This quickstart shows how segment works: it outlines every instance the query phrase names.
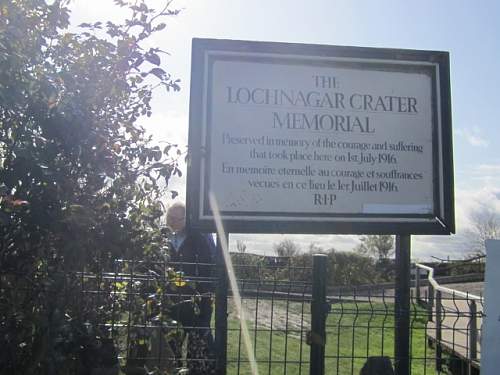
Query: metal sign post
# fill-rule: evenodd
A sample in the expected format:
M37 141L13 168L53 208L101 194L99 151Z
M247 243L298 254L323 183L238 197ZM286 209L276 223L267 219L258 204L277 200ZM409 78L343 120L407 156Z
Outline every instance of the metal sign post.
M395 252L396 266L395 295L395 345L394 349L395 357L395 366L396 374L401 375L410 375L410 364L409 360L410 356L410 266L411 252L410 254L411 240L411 235L397 235Z
M217 253L216 258L217 280L217 286L215 296L216 300L215 307L215 343L217 363L216 364L217 374L221 375L225 375L227 370L227 334L228 330L227 313L228 287L227 273L223 256L223 250L221 244L221 238L217 235ZM227 243L229 239L229 234L225 234Z
M315 254L313 257L313 284L311 308L311 330L309 339L311 347L310 352L310 374L321 375L325 375L325 365L326 325L327 313L326 290L326 278L327 256L324 254Z

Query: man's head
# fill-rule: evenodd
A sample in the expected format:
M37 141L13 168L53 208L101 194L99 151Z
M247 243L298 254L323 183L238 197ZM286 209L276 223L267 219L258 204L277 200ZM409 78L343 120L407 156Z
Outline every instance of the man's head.
M186 209L184 203L177 202L170 206L167 211L167 225L171 228L173 232L178 232L182 231L185 227L185 217Z

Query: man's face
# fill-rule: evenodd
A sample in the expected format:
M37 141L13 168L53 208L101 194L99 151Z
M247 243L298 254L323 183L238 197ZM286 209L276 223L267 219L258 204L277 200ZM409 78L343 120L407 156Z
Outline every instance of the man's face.
M168 212L167 219L167 225L175 232L179 232L183 230L185 226L185 210L181 207L174 207L173 209Z

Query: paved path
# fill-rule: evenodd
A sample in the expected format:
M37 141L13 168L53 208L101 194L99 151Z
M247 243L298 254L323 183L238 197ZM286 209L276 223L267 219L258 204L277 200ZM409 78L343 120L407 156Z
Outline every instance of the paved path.
M448 288L470 293L477 296L482 296L484 293L484 282L470 282L472 283L450 284L444 284L442 285Z

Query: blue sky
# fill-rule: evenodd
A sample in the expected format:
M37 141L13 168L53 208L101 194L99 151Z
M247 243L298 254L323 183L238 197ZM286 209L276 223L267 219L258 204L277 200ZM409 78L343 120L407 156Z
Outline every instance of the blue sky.
M408 2L398 1L310 0L306 2L293 0L282 1L272 0L201 0L185 1L179 0L172 3L173 7L181 8L182 12L175 18L170 19L167 29L156 37L154 43L172 54L164 61L164 68L183 81L181 93L156 95L153 105L154 116L143 123L157 141L166 140L186 144L188 123L191 38L196 37L374 47L441 50L450 52L456 201L457 235L449 237L413 236L412 253L415 258L423 259L431 256L456 258L462 256L471 212L487 208L500 212L500 128L498 124L500 103L497 89L500 85L500 74L497 66L500 59L500 2L491 0L478 2L457 0ZM75 22L108 18L117 16L112 0L75 0L73 6L73 18ZM297 236L291 237L305 250L312 242L325 248L335 247L340 250L349 250L357 244L357 238L350 236ZM250 251L272 253L272 244L290 235L234 235L230 245L234 247L236 238L243 240ZM173 181L173 187L183 191L185 180ZM161 0L152 0L151 4L162 4Z

